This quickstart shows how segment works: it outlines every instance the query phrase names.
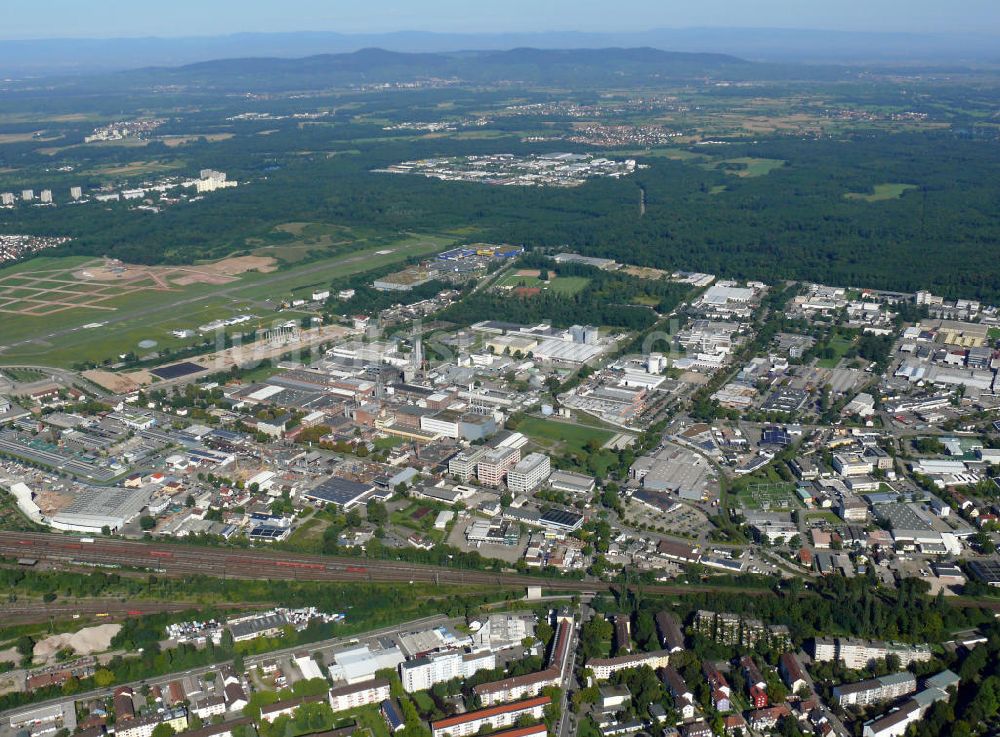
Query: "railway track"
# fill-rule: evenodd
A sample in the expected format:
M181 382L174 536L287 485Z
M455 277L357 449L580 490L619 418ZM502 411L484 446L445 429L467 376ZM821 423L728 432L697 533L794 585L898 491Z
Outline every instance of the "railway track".
M285 579L341 582L345 581L398 582L402 581L441 584L477 584L519 587L538 585L549 589L570 590L592 589L593 585L575 581L443 567L394 561L280 553L267 551L241 550L94 538L83 538L47 533L0 532L0 556L37 559L55 567L91 567L95 570L124 569L143 569L167 575L188 575L195 574L238 579Z
M108 622L118 621L133 617L169 612L177 612L192 609L198 609L200 605L196 602L170 602L152 601L89 599L84 601L43 604L38 602L24 603L19 602L0 604L0 619L9 624L23 624L67 619L80 617ZM267 608L269 604L258 603L230 603L212 604L213 608L246 610Z
M0 531L0 556L10 558L30 558L45 562L53 568L77 570L144 570L169 576L202 575L220 578L341 582L422 583L440 585L475 585L514 589L536 586L555 592L585 593L620 588L621 584L597 580L580 580L483 571L384 560L212 547L100 538L84 538L60 534ZM643 591L653 594L675 595L719 591L734 592L752 596L770 595L770 590L719 585L692 584L648 584L642 586ZM1000 611L1000 601L962 599L950 602L956 606L982 606Z
M445 585L482 585L510 589L538 586L551 591L584 592L607 590L614 585L606 582L541 577L512 573L500 573L396 561L286 553L270 551L218 548L101 538L86 538L50 533L28 533L0 531L0 556L11 558L33 558L54 568L104 570L115 569L146 570L168 576L205 575L219 578L345 582L400 582ZM665 593L685 593L697 590L715 590L712 586L669 585L645 586L646 591Z

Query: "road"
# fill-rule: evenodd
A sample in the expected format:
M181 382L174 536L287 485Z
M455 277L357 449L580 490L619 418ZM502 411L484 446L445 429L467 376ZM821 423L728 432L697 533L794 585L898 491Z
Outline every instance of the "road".
M582 688L577 676L578 670L576 661L579 644L579 628L587 620L590 610L588 605L589 599L581 600L579 621L572 631L566 662L566 668L561 685L560 718L555 730L555 737L572 737L577 733L576 715L571 708L570 695Z
M12 394L27 394L36 389L54 383L65 386L75 386L80 389L99 398L104 398L111 396L104 390L81 378L74 372L64 369L45 366L22 364L4 364L0 368L25 369L43 372L46 376L31 382L8 382L12 385L3 391Z
M433 615L349 637L339 637L313 643L308 646L309 652L328 650L355 639L365 639L399 633L405 630L431 627L452 622L445 615ZM117 686L129 685L138 691L143 684L151 686L158 685L162 688L168 683L179 678L191 676L198 677L206 673L217 671L221 662L215 664L124 684L117 684L110 688L95 689L73 695L72 698L77 701L102 696L109 696ZM257 655L246 657L244 661L248 671L265 660L289 656L302 650L304 646L300 646L284 648ZM35 709L64 702L68 699L66 696L33 703L28 707L20 707L0 712L0 719L7 722L10 715L28 709Z

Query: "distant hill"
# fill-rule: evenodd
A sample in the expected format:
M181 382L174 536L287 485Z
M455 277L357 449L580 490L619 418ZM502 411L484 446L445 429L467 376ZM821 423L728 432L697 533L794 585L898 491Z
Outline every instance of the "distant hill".
M469 49L495 50L519 48L550 49L590 49L647 47L683 52L706 52L730 54L756 62L776 63L964 65L1000 64L1000 45L993 33L926 33L850 32L801 29L738 28L663 28L632 32L437 33L417 31L350 34L325 31L266 33L241 33L213 36L88 39L47 39L0 41L0 78L29 75L80 74L147 67L177 66L215 59L244 58L285 58L348 53L372 47L410 53L452 53Z
M120 83L190 84L205 88L270 90L441 79L455 79L476 83L510 81L547 84L616 83L700 77L706 75L721 75L754 66L749 62L729 55L671 52L647 48L568 49L519 48L501 51L470 51L446 53L407 53L370 48L342 54L322 54L295 59L275 58L240 58L201 62L180 67L140 69L116 75Z

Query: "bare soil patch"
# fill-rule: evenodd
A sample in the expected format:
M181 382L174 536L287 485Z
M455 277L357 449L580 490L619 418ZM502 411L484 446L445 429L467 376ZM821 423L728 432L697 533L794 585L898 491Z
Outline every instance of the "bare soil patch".
M60 650L71 648L78 656L89 655L107 650L110 646L112 639L121 629L121 624L104 624L82 629L74 633L65 633L53 635L35 643L33 656L36 661L47 661L53 658Z
M130 393L139 389L139 385L127 376L122 374L117 374L101 370L94 369L85 371L82 374L85 378L93 382L115 394L119 394Z

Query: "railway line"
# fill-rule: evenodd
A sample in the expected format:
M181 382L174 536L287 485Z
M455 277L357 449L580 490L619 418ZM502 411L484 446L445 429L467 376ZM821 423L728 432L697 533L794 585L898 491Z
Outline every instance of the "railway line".
M25 603L21 602L0 604L0 616L6 624L21 624L80 618L106 622L114 622L133 617L169 612L176 612L199 608L199 603L179 601L175 602L104 599L89 599L80 601L68 601L45 604L37 602ZM249 604L239 603L228 603L212 604L213 608L246 610L268 608L267 604L258 602Z
M79 570L84 569L100 570L115 569L149 571L168 576L202 575L227 579L290 580L329 582L366 582L485 586L507 589L523 589L528 586L538 586L552 592L584 593L620 588L621 584L592 579L549 578L513 573L494 572L385 560L300 554L248 549L220 548L117 539L79 537L59 534L0 531L0 556L12 559L35 559L57 569ZM653 594L675 595L716 591L738 592L752 596L769 595L769 589L743 588L707 583L643 584L643 591ZM949 601L955 606L981 606L1000 611L1000 603L986 599Z
M271 551L219 548L114 539L78 537L53 533L31 533L0 531L0 555L9 558L31 558L55 568L78 570L85 567L97 570L117 569L146 570L169 576L200 575L237 579L275 579L338 582L397 582L443 585L477 585L511 589L539 586L549 591L579 593L610 589L615 585L603 581L550 578L513 573L492 572L386 560L287 553ZM716 586L661 584L643 587L646 591L667 594L689 593L700 590L718 590Z
M48 533L0 532L0 555L10 558L31 558L58 567L91 567L95 569L143 569L166 575L191 575L196 574L235 579L281 579L341 582L414 582L440 584L500 585L506 587L542 586L549 589L566 590L593 589L593 584L576 581L443 567L394 561L192 546L177 544L166 545L141 541L111 540L100 538L84 538Z

